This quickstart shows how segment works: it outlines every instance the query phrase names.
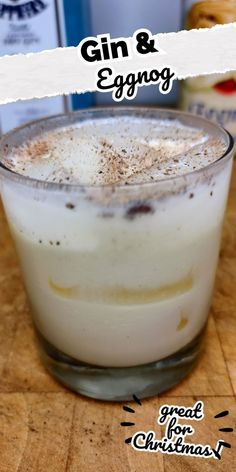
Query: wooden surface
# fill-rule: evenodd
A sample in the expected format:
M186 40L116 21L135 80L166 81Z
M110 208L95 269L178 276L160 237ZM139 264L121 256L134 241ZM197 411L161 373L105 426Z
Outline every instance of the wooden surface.
M38 355L28 307L14 251L2 211L0 211L0 472L154 472L180 472L236 471L236 448L235 433L219 433L217 428L225 426L236 428L236 407L235 403L236 383L236 170L235 168L231 189L215 291L207 335L205 350L200 362L191 375L177 387L154 399L144 400L142 407L133 403L136 413L130 418L131 414L124 412L121 404L111 404L93 401L71 393L56 382L45 372ZM161 438L161 431L156 422L159 407L165 403L188 406L193 406L197 399L205 401L205 419L197 425L197 430L192 439L195 443L215 445L218 439L223 438L232 445L231 449L224 449L221 461L209 459L163 455L159 453L135 452L131 446L124 443L125 438L140 430L155 430L157 438ZM226 409L230 412L229 416L220 420L213 419L215 414ZM128 428L120 427L120 421L135 421L135 426Z

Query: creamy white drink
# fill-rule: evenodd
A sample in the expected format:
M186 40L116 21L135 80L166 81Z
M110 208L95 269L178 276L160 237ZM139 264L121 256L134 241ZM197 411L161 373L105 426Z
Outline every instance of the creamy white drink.
M72 360L72 364L96 366L104 373L106 368L128 368L155 363L181 352L198 338L206 324L217 264L222 226L233 159L222 157L230 146L227 134L215 125L186 115L180 120L171 112L138 112L134 111L109 112L79 113L80 119L60 119L54 123L50 121L18 131L10 141L7 135L1 147L3 170L2 197L19 257L37 331L53 350ZM100 398L128 398L125 392L135 391L132 374L128 384L119 383L112 389L107 378L100 394L94 386L97 378L81 389L79 383L58 373L58 359L54 374L76 390ZM142 397L158 389L140 386ZM165 386L172 384L185 375L180 371L174 381L164 381Z
M91 195L95 201L78 203L69 193L63 203L55 195L53 201L28 198L27 195L7 186L2 189L9 221L19 255L27 289L38 330L56 348L79 361L100 366L124 367L150 363L166 357L181 349L197 336L205 325L209 308L209 296L213 287L219 247L221 229L230 172L230 165L209 181L203 178L193 191L183 189L172 195L143 204L139 203L110 209L102 206L106 203ZM156 181L177 176L206 166L224 154L225 146L223 141L210 136L202 130L185 126L177 121L122 117L96 120L87 120L75 126L45 133L12 150L8 157L8 163L15 172L44 181L85 185L131 184Z

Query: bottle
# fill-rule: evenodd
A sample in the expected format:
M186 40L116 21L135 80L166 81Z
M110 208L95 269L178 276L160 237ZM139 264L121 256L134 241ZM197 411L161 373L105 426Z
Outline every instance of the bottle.
M0 56L24 53L24 54L66 46L77 46L82 39L90 34L89 25L89 5L87 0L1 0L0 3ZM29 121L91 105L93 99L91 94L76 95L70 96L61 96L36 100L22 101L11 104L0 106L0 132L4 133L13 128L21 125Z
M106 33L110 33L112 38L127 37L131 37L137 29L146 28L150 30L153 34L171 32L180 30L181 24L182 6L182 0L90 0L91 16L93 31L93 35ZM139 105L166 105L171 106L176 104L178 97L177 88L178 90L178 82L174 81L171 93L164 95L159 93L157 86L153 85L146 87L141 87L138 92L137 97L130 103L127 99L122 102L123 106L132 104ZM115 105L110 93L98 93L96 95L96 103L99 105Z
M202 116L218 123L229 131L236 138L236 72L232 71L224 74L214 74L187 79L182 82L180 104L180 108ZM224 24L236 21L236 0L207 0L203 1L189 0L185 0L185 7L184 11L186 20L185 24L188 29L209 28L218 24Z

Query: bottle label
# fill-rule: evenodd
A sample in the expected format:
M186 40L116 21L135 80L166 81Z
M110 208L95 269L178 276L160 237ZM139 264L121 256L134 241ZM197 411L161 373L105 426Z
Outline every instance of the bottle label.
M183 82L181 90L181 108L190 112L204 117L205 118L216 122L226 129L235 137L236 133L236 73L220 74L215 74L188 79Z
M230 131L236 137L236 71L224 74L214 74L188 79L183 82L181 90L181 98L180 107L185 110L202 116L208 119L215 121ZM187 29L200 28L209 28L218 24L224 24L236 21L236 5L234 1L224 0L216 0L212 1L200 0L185 0L186 24Z
M33 0L29 1L23 0L0 0L0 56L22 53L38 52L43 50L52 49L61 46L61 25L59 23L59 16L56 0ZM61 113L65 110L65 98L61 97L57 97L40 100L33 100L5 105L0 107L0 122L1 132L4 133L10 129L29 121L49 115Z
M6 0L0 3L0 18L5 18L9 21L15 18L20 20L30 18L36 15L48 7L45 1L41 0L26 1L22 0ZM17 1L17 4L13 3Z

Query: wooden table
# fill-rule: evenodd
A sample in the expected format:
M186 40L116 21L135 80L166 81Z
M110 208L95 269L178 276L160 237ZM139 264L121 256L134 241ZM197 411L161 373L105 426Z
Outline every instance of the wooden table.
M137 410L135 414L126 413L120 404L111 404L90 400L69 392L50 377L46 372L40 361L36 347L29 311L15 254L2 210L0 213L0 472L153 472L192 471L196 472L221 471L236 471L236 448L235 433L219 433L218 429L227 426L236 428L236 407L235 403L236 383L236 168L232 183L216 285L204 353L199 364L188 378L175 388L158 397L143 401L141 407L132 402L131 406ZM224 449L221 461L216 460L136 451L129 445L124 443L125 438L140 430L154 430L159 439L163 433L156 422L160 405L166 404L193 406L197 399L205 401L205 421L192 424L197 429L191 441L214 446L219 438L223 438L232 445L232 449ZM213 416L223 410L229 410L230 416L217 420ZM134 421L136 425L128 428L119 426L121 421Z

